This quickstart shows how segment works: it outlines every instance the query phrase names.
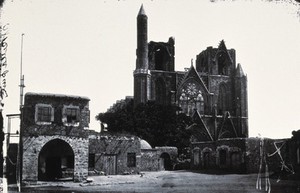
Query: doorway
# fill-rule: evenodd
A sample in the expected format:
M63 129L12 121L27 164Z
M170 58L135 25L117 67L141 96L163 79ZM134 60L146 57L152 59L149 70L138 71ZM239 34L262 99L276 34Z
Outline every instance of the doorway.
M38 166L38 180L45 181L53 181L61 179L68 179L72 180L74 176L74 154L73 150L70 145L66 142L60 139L54 139L45 144L42 149L39 155Z
M116 155L104 155L104 161L103 159L104 168L104 172L108 175L113 175L117 174L117 167L116 162L117 164L117 159Z
M161 169L168 170L172 170L172 167L170 155L167 153L162 153L160 157L160 161Z

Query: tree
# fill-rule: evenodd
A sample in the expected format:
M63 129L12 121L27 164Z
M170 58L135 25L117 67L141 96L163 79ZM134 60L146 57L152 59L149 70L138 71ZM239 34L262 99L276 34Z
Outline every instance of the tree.
M174 105L163 105L150 101L144 104L142 103L136 106L135 107L132 100L122 101L123 104L116 105L105 113L99 113L96 117L96 119L103 123L107 123L107 129L109 132L128 133L136 135L150 143L153 147L156 146L173 146L177 147L180 153L182 149L189 146L190 131L186 130L187 126L189 126L192 122L191 118L183 113L180 113L180 108Z

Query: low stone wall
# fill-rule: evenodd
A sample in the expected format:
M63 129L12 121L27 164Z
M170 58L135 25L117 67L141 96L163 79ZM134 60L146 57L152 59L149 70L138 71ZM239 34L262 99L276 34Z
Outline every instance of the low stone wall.
M265 172L267 164L269 172L276 172L280 170L282 165L281 162L281 158L281 156L283 160L287 160L287 145L283 145L280 151L280 157L278 153L276 153L276 148L274 144L277 143L278 149L284 142L285 144L286 139L278 139L256 138L235 138L231 139L224 139L216 141L210 142L195 142L191 144L191 168L197 170L211 170L227 172L232 173L258 173L260 170L260 164L261 166L261 172ZM263 140L263 151L262 153L260 147ZM263 156L260 154L263 153Z
M157 171L164 170L166 169L163 162L165 161L164 155L171 159L166 162L169 162L171 169L174 169L174 167L177 161L178 151L179 150L175 147L171 147L165 146L163 147L156 147L153 149L142 149L141 152L141 171Z
M141 152L141 171L160 171L159 164L160 155L157 149L142 149Z
M216 141L200 142L196 142L192 143L191 150L191 168L193 169L222 171L225 172L241 173L245 172L245 138L236 138L232 139L224 139ZM222 154L223 151L223 156Z
M155 147L155 149L157 149L160 153L160 154L164 153L168 153L170 155L171 159L172 160L176 160L176 159L178 155L178 149L175 147L165 146L161 146L163 147Z
M112 174L135 173L139 173L140 171L141 156L140 141L139 137L133 136L117 135L103 134L98 134L90 135L89 140L89 153L95 155L95 164L94 168L98 171L102 171L108 174ZM135 155L135 163L134 165L130 165L128 158L129 154ZM110 166L108 162L111 162ZM134 160L131 160L132 163Z

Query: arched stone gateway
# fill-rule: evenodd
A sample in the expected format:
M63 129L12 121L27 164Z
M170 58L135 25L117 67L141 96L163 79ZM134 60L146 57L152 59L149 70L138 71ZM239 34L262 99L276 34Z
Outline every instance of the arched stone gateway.
M39 154L38 159L38 180L47 181L51 181L56 180L62 178L66 178L73 179L74 177L74 152L70 144L60 139L53 139L44 145Z
M160 161L161 169L167 170L171 170L173 169L172 167L171 158L169 154L165 152L163 153L162 153L160 157Z

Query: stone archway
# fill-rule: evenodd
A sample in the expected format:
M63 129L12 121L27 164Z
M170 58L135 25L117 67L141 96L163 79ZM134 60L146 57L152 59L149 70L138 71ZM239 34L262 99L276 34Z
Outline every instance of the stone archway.
M53 139L45 144L41 150L38 157L38 180L47 181L53 181L62 178L68 178L73 179L74 175L74 152L71 146L66 142L60 139Z
M161 164L160 164L162 169L168 170L172 170L172 166L171 159L170 155L167 153L165 152L161 154L160 159Z

